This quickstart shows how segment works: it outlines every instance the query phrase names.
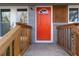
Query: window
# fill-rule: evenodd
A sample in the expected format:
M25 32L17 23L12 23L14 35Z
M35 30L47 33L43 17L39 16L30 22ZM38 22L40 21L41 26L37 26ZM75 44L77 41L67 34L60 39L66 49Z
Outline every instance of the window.
M27 23L27 9L17 9L17 19L20 21L18 22Z
M0 14L1 21L0 25L1 23L1 36L2 36L7 33L10 29L10 9L0 9L1 10L0 12L1 16Z
M1 9L1 13L2 17L1 16L2 22L7 23L11 22L10 21L10 9Z
M79 21L78 12L79 14L78 8L69 8L69 22L79 22Z

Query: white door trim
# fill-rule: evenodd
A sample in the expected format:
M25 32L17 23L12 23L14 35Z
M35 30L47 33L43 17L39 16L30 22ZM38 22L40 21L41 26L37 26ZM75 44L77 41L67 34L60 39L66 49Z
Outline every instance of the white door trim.
M53 6L37 6L35 8L35 43L52 43L53 41ZM36 20L37 22L36 16L37 18L36 12L36 8L38 7L50 7L51 9L51 40L49 41L43 40L41 41L37 40L37 33L36 35L37 32L37 28L36 30L37 25Z

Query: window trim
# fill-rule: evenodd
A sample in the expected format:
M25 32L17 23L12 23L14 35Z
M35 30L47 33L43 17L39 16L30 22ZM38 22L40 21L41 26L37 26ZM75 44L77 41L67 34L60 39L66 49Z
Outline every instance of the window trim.
M11 10L12 9L8 8L6 9L0 9L1 11L1 22L3 22L2 16L3 18L2 13L3 12L9 12L10 14ZM9 21L10 21L10 20L9 19Z
M17 16L18 12L23 12L24 11L25 12L26 10L27 14L27 21L23 22L25 23L29 23L28 16L28 8L17 8L16 11L17 11L16 14ZM17 20L17 17L16 18Z
M77 15L79 15L79 8L69 8L69 13L70 13L70 9L78 9L77 12L78 12L78 14ZM74 21L72 22L72 21L70 21L70 19L69 20L70 23L79 23L79 22L75 22ZM76 17L79 18L79 16ZM71 16L69 15L69 16ZM69 18L71 18L69 17Z
M27 11L27 8L18 8L17 11Z
M68 23L79 23L79 22L70 22L69 19L69 9L72 8L78 8L78 12L79 10L79 5L68 5ZM78 14L79 15L79 11ZM77 17L79 18L79 16Z

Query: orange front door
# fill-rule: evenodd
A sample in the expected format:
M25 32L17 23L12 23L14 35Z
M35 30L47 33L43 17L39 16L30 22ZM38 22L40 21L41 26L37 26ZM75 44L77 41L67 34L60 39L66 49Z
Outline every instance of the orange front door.
M37 39L37 40L41 41L39 40L44 41L50 41L51 39L51 7L37 7L36 10L36 20L37 24L36 22L36 27L37 33L36 31Z

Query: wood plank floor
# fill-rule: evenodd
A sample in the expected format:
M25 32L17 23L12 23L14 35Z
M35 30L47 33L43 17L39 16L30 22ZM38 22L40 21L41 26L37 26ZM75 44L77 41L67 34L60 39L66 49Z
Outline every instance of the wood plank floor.
M32 44L29 49L25 52L24 56L68 56L70 55L66 53L62 48L57 45L51 44Z

